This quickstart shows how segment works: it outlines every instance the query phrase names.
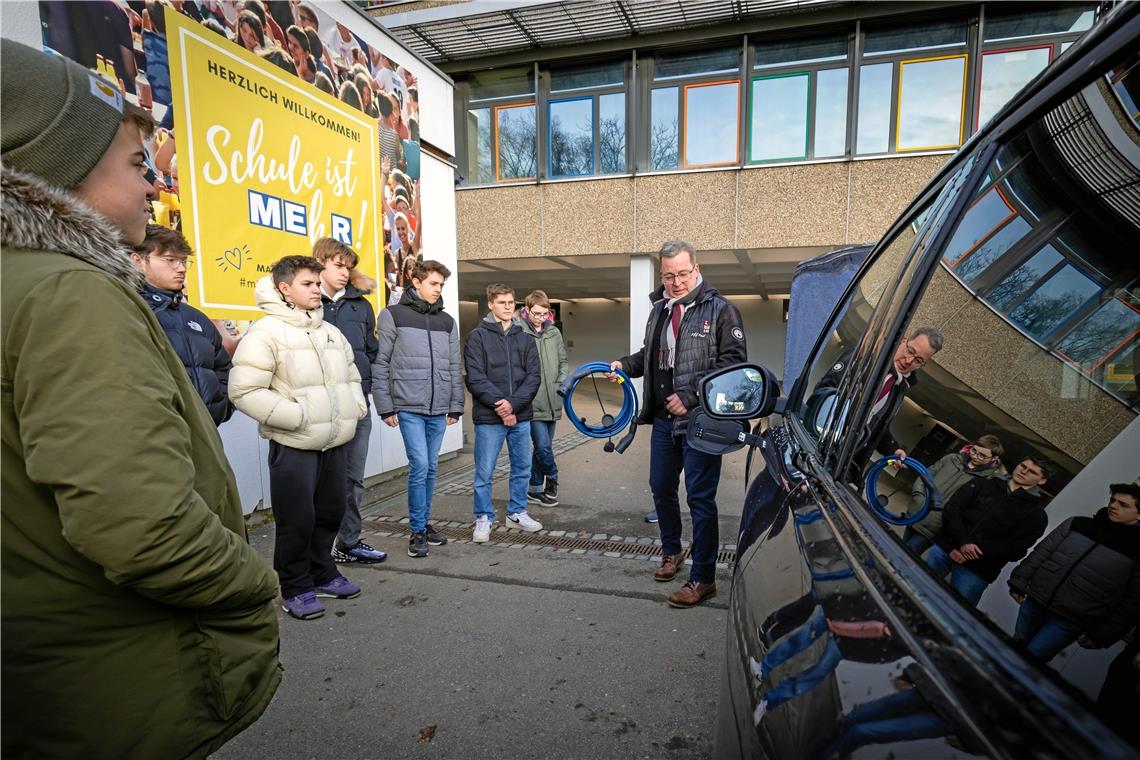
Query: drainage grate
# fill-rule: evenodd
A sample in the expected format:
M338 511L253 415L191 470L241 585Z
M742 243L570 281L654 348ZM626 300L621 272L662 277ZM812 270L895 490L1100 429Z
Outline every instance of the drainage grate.
M507 546L527 546L548 547L561 553L598 555L634 559L653 559L661 556L660 542L646 537L608 537L603 534L592 534L588 532L566 533L559 531L528 533L498 525L492 531L490 545ZM401 535L407 533L407 518L382 515L365 519L366 526L383 535ZM470 523L434 523L435 529L451 540L470 543L472 527ZM730 565L735 561L736 554L735 547L722 546L717 555L717 564Z

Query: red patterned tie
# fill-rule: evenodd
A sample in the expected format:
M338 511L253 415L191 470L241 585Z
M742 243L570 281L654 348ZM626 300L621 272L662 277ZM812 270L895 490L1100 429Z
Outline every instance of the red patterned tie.
M679 303L674 303L671 314L671 327L675 341L679 336L679 327L682 316L682 305Z
M881 391L876 400L876 405L885 397L890 393L894 386L896 379L895 373L891 372L884 383Z

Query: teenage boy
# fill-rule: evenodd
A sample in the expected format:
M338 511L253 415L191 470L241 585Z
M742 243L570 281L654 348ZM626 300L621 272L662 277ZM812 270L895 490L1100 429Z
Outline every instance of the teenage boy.
M270 441L268 458L272 507L276 525L274 565L279 577L284 609L298 620L322 617L325 609L317 597L348 599L359 595L360 589L340 574L330 554L346 506L346 445L353 437L358 420L368 413L350 343L339 330L324 321L320 288L321 264L311 257L293 255L281 258L255 286L256 302L266 316L255 322L237 348L230 380L230 395L236 407L260 423L259 433Z
M143 273L146 281L139 293L155 315L183 364L191 381L210 413L216 426L232 417L234 408L228 397L227 385L232 359L223 344L223 337L214 324L206 315L185 302L183 291L191 248L180 232L154 224L148 224L143 242L134 248L130 258Z
M535 342L514 319L515 301L513 288L504 284L491 284L486 289L489 312L468 337L464 353L467 387L473 398L472 416L475 430L474 525L473 542L488 543L494 519L491 491L495 464L505 441L507 445L510 463L508 523L527 532L541 531L542 525L527 514L526 504L531 462L530 421L532 417L532 402L540 383L540 368L538 352Z
M446 427L459 422L465 404L459 356L459 335L457 322L443 310L442 288L451 271L439 261L428 260L417 263L399 303L382 310L378 321L379 349L372 370L374 381L372 390L377 412L388 427L399 427L409 464L407 484L410 537L408 556L422 558L428 556L428 545L441 546L448 540L429 523L440 448Z
M376 356L375 314L366 296L374 290L375 282L357 268L358 255L348 246L332 238L321 238L314 244L313 257L324 266L320 273L321 299L324 311L324 321L340 330L352 347L354 363L361 378L361 386L366 402L371 388L371 365ZM346 505L337 540L332 549L333 560L340 563L378 563L386 560L387 554L365 543L360 536L362 522L360 512L364 489L363 480L372 426L370 413L366 413L357 423L356 432L345 448L346 468Z
M1044 533L1048 522L1044 507L1044 497L1040 489L1051 472L1051 463L1036 457L1028 457L1015 467L1010 479L998 478L971 481L957 491L945 506L943 524L933 546L924 555L925 562L940 576L950 575L951 586L976 607L987 586L994 581L1007 563L1020 560Z
M185 757L210 755L260 717L281 681L273 571L246 542L241 500L215 426L158 321L136 293L144 281L128 253L144 239L154 187L145 180L143 137L154 127L148 114L124 101L117 90L77 63L6 40L0 41L3 185L0 267L0 556L0 669L2 757Z
M557 389L567 375L567 358L562 334L555 325L548 297L543 290L534 290L526 299L521 321L523 328L535 341L540 356L541 382L533 403L533 417L530 428L533 451L531 475L528 490L528 502L544 506L558 506L558 471L553 452L553 441L556 423L562 416L562 400L557 394Z

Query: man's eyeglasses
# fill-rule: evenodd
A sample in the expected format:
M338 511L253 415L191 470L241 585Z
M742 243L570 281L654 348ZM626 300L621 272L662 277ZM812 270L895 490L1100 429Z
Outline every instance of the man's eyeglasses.
M904 348L907 360L911 363L918 367L922 367L926 364L927 360L926 358L918 355L907 340Z
M672 274L661 274L661 281L666 284L671 284L677 281L685 281L694 273L695 268Z
M150 255L148 258L161 261L171 268L188 268L188 259L185 257L178 257L167 255Z

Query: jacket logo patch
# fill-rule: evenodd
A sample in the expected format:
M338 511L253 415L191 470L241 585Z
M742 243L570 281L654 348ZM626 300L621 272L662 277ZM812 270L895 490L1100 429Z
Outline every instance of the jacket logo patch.
M843 362L839 362L834 365L832 369L834 371L838 371L842 370L843 366Z
M203 327L196 321L191 320L186 323L190 328L198 332L203 332Z
M733 327L731 330L731 335L737 340L744 340L744 334L740 327Z
M706 335L709 334L711 326L710 321L706 319L703 323L702 333Z

